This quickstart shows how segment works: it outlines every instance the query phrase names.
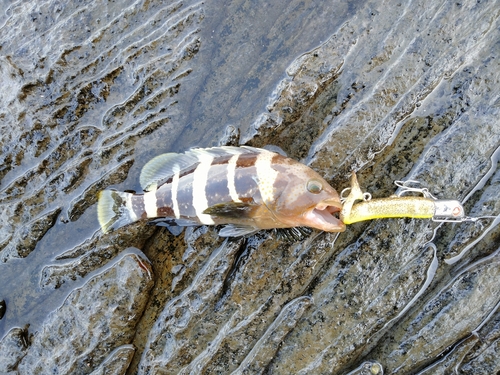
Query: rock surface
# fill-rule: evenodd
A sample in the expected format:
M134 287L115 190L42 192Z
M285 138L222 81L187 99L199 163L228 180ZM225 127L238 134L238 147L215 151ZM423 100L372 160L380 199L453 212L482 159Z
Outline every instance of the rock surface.
M188 228L179 237L141 222L103 236L95 219L96 192L106 187L139 190L138 177L142 164L159 153L218 144L276 145L322 174L339 191L348 186L349 172L356 171L362 187L376 198L395 193L394 180L417 180L438 198L461 199L468 215L475 217L500 214L500 44L499 1L318 2L310 1L271 5L263 2L117 2L86 1L77 6L46 0L36 3L12 2L0 17L0 72L2 79L0 119L0 300L6 302L0 324L0 373L151 374L193 373L276 374L432 374L439 373L490 374L500 372L500 218L463 223L436 223L429 220L380 220L350 225L343 234L313 232L301 240L281 240L270 231L239 239L221 239L213 227Z
M149 296L149 292L153 284L153 278L148 263L135 254L129 254L122 257L107 269L91 278L82 286L71 293L60 308L54 311L43 324L40 331L35 334L26 353L22 358L17 368L20 373L43 374L47 373L58 374L104 372L104 368L122 369L118 373L122 373L127 369L134 350L130 343L135 334L135 328Z

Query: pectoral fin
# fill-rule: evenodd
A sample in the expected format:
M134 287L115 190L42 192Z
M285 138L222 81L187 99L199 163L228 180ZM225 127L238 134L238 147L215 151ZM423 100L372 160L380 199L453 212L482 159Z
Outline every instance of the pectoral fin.
M243 198L241 202L234 202L222 203L209 207L203 211L203 214L206 214L223 218L243 218L250 217L253 212L260 206L251 198Z

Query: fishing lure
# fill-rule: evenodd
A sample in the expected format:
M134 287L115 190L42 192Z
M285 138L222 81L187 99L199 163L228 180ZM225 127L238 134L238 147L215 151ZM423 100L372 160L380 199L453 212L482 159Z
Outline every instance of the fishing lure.
M98 203L98 218L103 232L147 218L162 226L226 225L218 234L224 237L242 236L262 229L308 227L331 232L341 232L345 230L345 224L336 217L342 208L339 195L320 175L308 167L283 155L263 149L243 146L239 147L219 147L204 149L192 149L182 154L170 153L157 156L145 165L141 172L140 183L145 193L139 194L108 190L100 191Z
M351 224L362 221L383 218L427 218L437 222L453 222L476 221L482 218L495 218L487 216L475 218L465 216L464 209L460 201L449 199L438 199L431 194L426 188L419 188L411 187L410 184L416 181L396 181L395 184L402 189L398 194L387 198L371 199L370 193L363 193L360 187L355 173L353 172L351 179L351 187L343 190L341 194L341 200L343 204L343 208L340 215L340 219L346 224ZM420 196L403 196L411 192L423 194ZM344 193L349 190L349 195L344 198Z

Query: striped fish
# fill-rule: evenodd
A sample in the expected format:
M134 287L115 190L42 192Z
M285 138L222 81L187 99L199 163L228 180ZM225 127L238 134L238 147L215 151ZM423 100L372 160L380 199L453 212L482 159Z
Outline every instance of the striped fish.
M218 234L224 237L234 237L248 234L263 229L279 228L308 227L333 232L345 231L345 224L335 216L342 208L338 194L319 174L301 163L268 150L244 146L240 147L219 147L204 149L193 149L182 154L170 153L157 156L145 165L140 176L140 183L145 193L139 194L107 190L99 192L98 217L103 233L146 218L164 226L214 225L227 224Z

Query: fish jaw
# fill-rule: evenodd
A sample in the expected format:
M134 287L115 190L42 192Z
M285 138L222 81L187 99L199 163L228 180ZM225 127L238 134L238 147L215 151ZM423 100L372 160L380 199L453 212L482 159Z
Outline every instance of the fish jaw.
M334 214L339 214L342 209L342 205L338 198L332 198L321 202L311 209L306 211L303 216L304 221L302 225L329 232L342 232L346 229L345 225L341 220L334 216Z

